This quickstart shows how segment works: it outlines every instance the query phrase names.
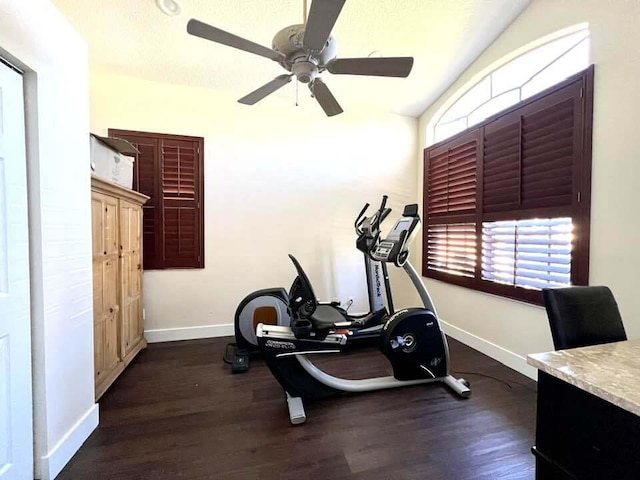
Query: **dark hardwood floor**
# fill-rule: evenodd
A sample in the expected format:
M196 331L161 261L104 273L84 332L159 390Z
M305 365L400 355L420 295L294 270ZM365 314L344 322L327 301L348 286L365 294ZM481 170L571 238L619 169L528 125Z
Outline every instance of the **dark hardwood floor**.
M115 480L194 479L399 479L534 479L534 458L529 450L534 441L535 383L489 358L451 339L450 344L453 371L476 372L508 381L510 385L484 376L462 373L472 384L473 395L467 400L456 398L442 386L428 385L348 396L306 406L308 420L303 426L290 426L283 392L264 364L256 359L248 373L233 376L221 360L227 338L149 345L100 401L100 425L60 475L59 479ZM322 359L327 371L350 379L391 373L383 356L374 349L350 353L340 358Z

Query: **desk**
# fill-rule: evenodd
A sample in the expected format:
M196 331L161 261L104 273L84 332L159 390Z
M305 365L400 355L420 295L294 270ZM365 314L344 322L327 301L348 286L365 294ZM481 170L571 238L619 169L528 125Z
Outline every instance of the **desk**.
M536 444L532 449L536 459L536 479L640 479L640 339L603 345L529 355L528 363L538 369L538 389L536 435Z

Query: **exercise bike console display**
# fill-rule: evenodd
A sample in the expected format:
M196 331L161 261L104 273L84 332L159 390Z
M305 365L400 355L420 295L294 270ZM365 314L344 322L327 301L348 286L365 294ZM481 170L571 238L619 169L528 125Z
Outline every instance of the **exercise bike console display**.
M419 230L420 220L417 214L417 205L408 205L403 213L403 215L395 224L393 228L385 239L381 241L371 255L374 260L393 263L397 266L403 266L408 257L408 246L411 242Z

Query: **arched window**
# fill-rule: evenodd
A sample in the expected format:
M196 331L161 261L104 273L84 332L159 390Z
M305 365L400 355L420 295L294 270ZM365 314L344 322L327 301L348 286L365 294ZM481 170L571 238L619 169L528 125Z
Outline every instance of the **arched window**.
M445 104L440 114L436 114L429 124L427 135L428 143L432 144L442 141L543 90L588 67L589 63L589 31L586 25L581 25L547 37L524 48L522 53L506 62L502 62L479 80L467 85L453 98L457 98L449 105Z

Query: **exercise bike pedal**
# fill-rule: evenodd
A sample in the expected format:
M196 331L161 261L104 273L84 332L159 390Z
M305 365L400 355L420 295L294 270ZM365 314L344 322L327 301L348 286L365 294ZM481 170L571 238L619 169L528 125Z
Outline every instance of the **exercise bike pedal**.
M250 355L248 351L244 349L237 349L234 356L231 366L231 371L233 374L240 373L244 373L248 371L250 366Z

